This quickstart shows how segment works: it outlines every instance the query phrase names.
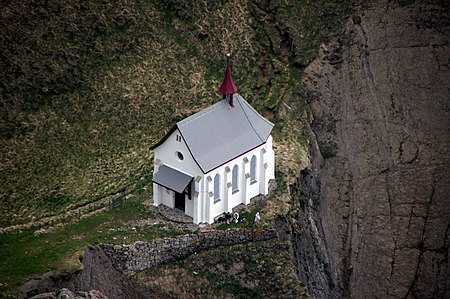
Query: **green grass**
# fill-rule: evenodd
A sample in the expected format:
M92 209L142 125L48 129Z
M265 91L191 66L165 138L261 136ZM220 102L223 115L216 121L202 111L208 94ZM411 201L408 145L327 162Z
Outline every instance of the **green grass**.
M297 279L288 249L288 242L280 240L269 240L271 241L253 242L229 246L219 246L190 256L184 259L163 265L159 267L138 273L133 279L150 283L152 288L170 292L175 292L173 296L182 296L184 290L188 290L190 298L308 298L304 285ZM159 284L157 279L167 281L177 281L176 288Z
M200 275L203 275L211 284L215 285L216 290L221 293L227 293L235 295L238 298L260 298L259 293L259 288L252 289L244 286L238 282L228 279L224 281L223 277L217 274L204 271L206 272L200 272Z
M169 236L175 236L185 232L165 228L161 225L152 225L140 227L133 225L132 221L145 219L151 216L146 208L142 203L142 199L149 193L143 193L138 196L130 198L125 204L118 208L69 223L63 227L40 235L34 235L32 229L18 234L6 234L0 235L0 292L10 292L30 278L37 277L50 270L56 273L66 273L77 269L80 265L77 260L82 253L85 246L101 243L128 244L138 240L149 240Z
M303 100L301 81L303 74L297 65L304 65L314 58L320 45L351 8L350 1L323 0L319 1L292 0L260 4L263 14L251 1L194 1L190 6L179 0L142 2L117 1L103 6L92 0L81 3L50 1L40 4L15 0L2 7L3 22L0 26L0 69L3 79L0 83L0 211L0 227L23 223L31 223L45 216L63 214L75 207L94 201L124 186L131 192L149 184L152 173L152 154L149 148L164 135L174 122L221 99L217 89L222 79L226 53L231 51L233 60L233 76L242 95L261 113L267 108L274 109L274 143L291 145L293 140L302 139L297 148L289 148L289 154L298 156L299 149L308 145L297 128L303 127L301 115L309 104ZM119 209L86 218L44 235L34 236L32 231L0 236L0 290L11 290L26 279L52 269L59 271L70 269L85 245L101 242L122 242L171 234L162 228L150 227L138 231L121 230L122 222L148 217L137 198ZM277 166L277 180L283 188L288 183L280 170L296 174L298 170ZM277 72L280 61L287 64L287 71ZM283 103L295 108L287 116ZM242 223L235 226L247 226L252 224ZM270 13L270 20L263 12Z
M2 120L0 124L0 227L34 221L42 217L64 213L75 206L92 201L125 186L132 190L138 188L135 183L149 180L151 154L149 147L157 141L174 122L219 100L218 87L222 78L225 53L231 52L233 56L233 75L241 93L261 113L267 108L275 109L274 122L284 128L285 120L278 117L283 108L282 103L298 90L301 78L297 74L296 61L309 61L314 57L318 47L349 8L346 0L342 5L334 1L288 1L284 3L274 2L272 8L263 3L259 6L273 18L268 22L251 1L219 2L213 1L196 2L187 6L183 1L133 2L119 1L103 6L94 1L87 1L81 4L50 2L44 5L13 1L4 8L6 26L0 27L0 35L4 41L0 46L5 59L1 61L4 78L0 85L0 95L4 100L0 109ZM297 133L286 130L275 130L274 139L282 141ZM278 73L276 60L287 64L287 71ZM265 52L266 62L261 61Z

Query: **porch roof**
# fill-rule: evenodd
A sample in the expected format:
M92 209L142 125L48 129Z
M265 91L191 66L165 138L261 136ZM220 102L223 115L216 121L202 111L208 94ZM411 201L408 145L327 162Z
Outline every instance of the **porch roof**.
M153 182L166 188L174 191L180 193L182 193L193 179L193 176L190 175L164 164L162 164L159 168L158 172L154 175Z

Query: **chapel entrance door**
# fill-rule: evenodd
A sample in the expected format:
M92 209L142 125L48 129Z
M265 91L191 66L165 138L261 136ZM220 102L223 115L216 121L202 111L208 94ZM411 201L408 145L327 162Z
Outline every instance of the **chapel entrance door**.
M182 193L175 192L175 208L179 209L183 211L185 211L185 195L186 194Z

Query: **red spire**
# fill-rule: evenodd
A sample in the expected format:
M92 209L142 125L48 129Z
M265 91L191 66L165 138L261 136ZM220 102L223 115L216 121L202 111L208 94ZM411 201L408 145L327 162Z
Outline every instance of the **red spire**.
M219 90L222 94L226 95L230 95L236 93L237 89L238 89L236 85L234 84L231 73L229 64L227 61L227 65L224 79L221 86L220 86Z

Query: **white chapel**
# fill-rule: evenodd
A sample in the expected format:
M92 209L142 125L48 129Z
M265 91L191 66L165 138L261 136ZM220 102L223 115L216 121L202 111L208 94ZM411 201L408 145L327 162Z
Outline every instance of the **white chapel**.
M234 207L242 203L249 204L251 198L261 194L267 196L269 180L274 179L274 155L271 132L274 125L263 117L255 110L236 92L237 88L233 81L229 63L227 63L224 80L219 90L223 95L223 100L175 124L169 132L156 144L152 148L154 152L153 198L155 206L164 205L182 210L186 214L192 217L194 223L213 223L216 217L226 212L231 212Z

